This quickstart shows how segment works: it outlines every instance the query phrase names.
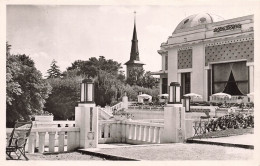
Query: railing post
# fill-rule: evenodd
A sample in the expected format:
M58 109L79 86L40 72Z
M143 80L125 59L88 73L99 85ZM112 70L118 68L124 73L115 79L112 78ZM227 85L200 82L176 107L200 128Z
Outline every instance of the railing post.
M146 141L147 127L148 126L142 126L142 141Z
M159 144L160 144L161 130L161 129L162 128L158 127L157 140L155 141Z
M135 140L136 140L136 135L137 125L136 124L132 124L133 126L133 135L132 139Z
M149 142L153 142L154 138L154 126L150 126L150 138Z
M119 120L116 124L116 140L118 143L122 143L121 142L122 133L121 135L122 132L121 123Z
M39 136L39 153L43 153L45 149L44 150L45 146L45 138L46 132L38 132Z
M59 134L58 138L59 142L58 140L59 144L58 142L59 146L59 152L64 152L64 140L65 132L64 131L60 131Z
M124 143L126 142L126 124L127 123L123 122L121 124L121 130L122 128L121 133L121 142Z
M76 140L76 136L77 138L76 133L77 132L71 131L67 133L67 151L71 151L75 150L76 147L77 149Z
M153 138L152 142L155 143L156 143L157 135L157 130L158 132L157 127L154 127L153 129L154 133L153 134Z
M33 132L31 133L30 134L28 144L28 152L33 154L35 152L36 142L36 134L37 133Z
M150 126L146 126L146 132L147 130L146 134L147 132L146 137L146 141L149 142L150 142L150 137L151 133Z
M133 125L131 124L129 124L129 130L128 134L129 132L128 139L132 139L132 135Z
M102 138L102 124L99 123L98 126L98 138Z
M129 140L130 134L130 130L131 132L130 127L130 125L128 124L126 124L126 143L128 138Z
M118 124L114 123L112 124L111 125L112 131L110 133L110 137L113 138L113 142L116 142L117 136L116 131L117 133L116 128L117 130L117 125Z
M137 125L137 136L136 140L140 141L141 139L141 125Z
M55 136L56 132L48 132L49 136L49 152L54 152L55 150Z

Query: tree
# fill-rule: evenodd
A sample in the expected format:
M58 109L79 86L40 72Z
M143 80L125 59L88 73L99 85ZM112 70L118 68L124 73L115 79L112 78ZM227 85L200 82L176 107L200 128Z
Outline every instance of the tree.
M150 71L145 72L143 69L137 68L133 68L129 71L129 75L126 81L129 85L134 86L132 85L136 85L147 88L152 88L157 86L157 79L152 76Z
M29 120L31 115L35 113L39 113L43 111L44 104L49 94L51 89L50 85L43 80L40 72L35 68L34 63L28 56L24 55L10 55L10 53L7 49L6 59L7 57L6 66L6 97L6 107L7 105L6 114L6 123L7 127L11 127L16 120ZM10 45L6 47L10 49Z
M108 60L105 59L105 57L101 56L98 59L94 57L89 58L89 60L88 61L84 61L78 60L74 62L73 62L71 66L67 68L67 71L69 71L77 69L77 75L80 75L88 77L93 78L97 76L100 70L105 71L114 75L118 75L120 69L122 68L120 63L117 62L110 59Z
M78 76L77 77L53 78L47 79L48 83L52 86L52 93L48 96L50 97L46 100L45 109L45 110L53 114L55 119L55 120L59 120L74 119L75 111L75 107L78 103L80 100L80 84L83 79L82 77Z
M59 68L60 67L56 65L57 61L55 61L54 58L50 66L51 68L47 70L48 76L47 78L60 78L61 76L61 72Z
M157 79L152 76L150 71L148 71L143 75L142 80L142 84L144 87L152 89L152 88L157 86Z
M133 85L143 86L143 82L142 81L144 73L144 70L141 68L133 68L129 70L129 76L127 78L126 82L130 85L132 86Z
M118 102L118 100L120 100L123 94L123 87L124 83L119 80L118 80L116 76L112 74L102 70L100 70L97 77L96 76L94 80L95 86L95 103L98 105L102 106L114 104Z

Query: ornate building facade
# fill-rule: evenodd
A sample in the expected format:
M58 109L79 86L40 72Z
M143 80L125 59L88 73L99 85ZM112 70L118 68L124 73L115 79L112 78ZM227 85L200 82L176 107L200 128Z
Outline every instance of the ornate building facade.
M162 58L162 70L152 73L155 75L160 75L160 85L161 93L167 93L169 84L172 82L179 82L181 85L181 89L182 95L189 93L196 93L203 96L203 101L208 101L213 93L224 92L232 95L233 96L245 95L254 91L254 19L252 15L225 20L221 17L216 15L205 13L189 16L181 21L166 42L161 44L161 48L158 51Z

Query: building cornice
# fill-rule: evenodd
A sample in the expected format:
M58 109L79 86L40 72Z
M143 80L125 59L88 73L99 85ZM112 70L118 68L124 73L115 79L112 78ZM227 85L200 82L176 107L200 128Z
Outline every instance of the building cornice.
M192 47L193 44L202 43L206 43L208 46L208 43L212 43L219 42L216 40L239 40L236 42L240 42L239 41L240 37L241 39L244 38L246 40L254 40L253 33L254 35L253 29L252 31L248 31L242 32L244 33L239 32L235 34L229 35L231 34L220 36L215 37L200 39L180 43L170 44L166 44L166 43L162 45L163 49L167 50L172 48L181 47ZM233 39L235 38L239 38L239 39Z

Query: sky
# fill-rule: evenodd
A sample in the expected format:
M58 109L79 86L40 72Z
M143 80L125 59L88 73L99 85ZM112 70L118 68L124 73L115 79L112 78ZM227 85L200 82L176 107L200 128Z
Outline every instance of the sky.
M107 59L112 59L122 64L123 70L125 70L125 64L130 58L131 42L134 24L134 11L136 11L136 23L140 60L145 63L144 69L147 71L157 71L161 69L161 57L157 52L160 48L161 43L167 41L168 36L170 36L176 27L184 18L197 13L210 13L218 15L225 19L229 19L253 14L260 7L258 1L244 1L244 3L220 3L225 1L220 0L213 3L203 3L185 4L179 3L170 6L160 5L140 5L136 6L126 5L7 5L6 12L6 40L12 45L11 54L25 54L30 56L34 61L37 69L41 71L43 76L47 76L47 72L53 59L57 60L57 65L60 66L61 71L65 71L75 60L87 60L91 57L96 57L103 56Z

